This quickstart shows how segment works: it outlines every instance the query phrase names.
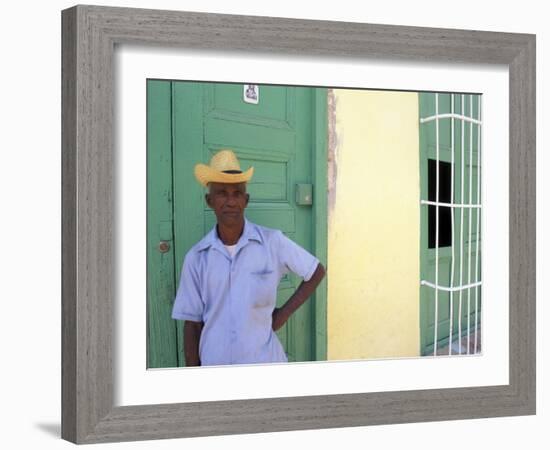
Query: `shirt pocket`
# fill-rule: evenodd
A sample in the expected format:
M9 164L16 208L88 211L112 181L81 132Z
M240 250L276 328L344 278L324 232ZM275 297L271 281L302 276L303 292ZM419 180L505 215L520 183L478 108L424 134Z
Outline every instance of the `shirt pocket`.
M259 277L267 277L272 274L273 274L274 271L270 269L265 268L265 269L255 271L251 271L251 275Z
M276 275L275 271L271 269L266 268L259 270L253 270L250 272L251 284L251 300L254 307L274 307L276 302L277 288L278 284L275 279Z

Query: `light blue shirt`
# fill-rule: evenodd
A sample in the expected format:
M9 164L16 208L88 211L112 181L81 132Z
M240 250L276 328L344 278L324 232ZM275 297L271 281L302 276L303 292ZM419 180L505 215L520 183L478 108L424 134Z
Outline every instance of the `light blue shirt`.
M280 280L287 272L292 272L308 281L315 271L319 262L317 258L288 238L280 231L256 225L245 219L245 226L232 258L219 237L215 227L200 241L191 248L185 257L171 318L204 323L199 344L200 365L213 365L287 362L287 357L279 340L272 329L272 313L276 305L277 289Z

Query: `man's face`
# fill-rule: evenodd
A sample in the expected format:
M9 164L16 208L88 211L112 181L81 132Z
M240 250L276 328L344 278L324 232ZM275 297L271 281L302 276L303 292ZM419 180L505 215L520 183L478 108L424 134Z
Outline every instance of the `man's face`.
M217 218L217 222L229 226L240 224L244 221L244 211L248 204L249 196L246 192L246 183L237 183L233 184L227 183L209 183L209 193L205 196L207 204L213 209Z

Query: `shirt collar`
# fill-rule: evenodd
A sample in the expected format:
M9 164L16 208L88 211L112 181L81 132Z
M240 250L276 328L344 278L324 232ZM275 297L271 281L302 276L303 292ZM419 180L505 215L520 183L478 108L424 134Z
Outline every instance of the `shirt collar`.
M247 244L249 240L254 240L260 243L263 243L263 239L257 228L257 226L245 218L245 221L243 233L239 239L237 243L237 249ZM222 247L225 244L219 239L216 228L215 224L208 234L199 242L197 251L202 251L214 245Z

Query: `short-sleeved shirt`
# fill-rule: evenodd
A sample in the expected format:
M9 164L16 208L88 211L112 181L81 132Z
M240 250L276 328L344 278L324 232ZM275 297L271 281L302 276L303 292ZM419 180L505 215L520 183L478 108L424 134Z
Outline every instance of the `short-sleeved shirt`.
M179 285L172 312L172 318L204 323L199 344L199 354L202 365L214 365L287 362L287 357L279 340L272 329L272 313L276 305L277 289L280 280L287 272L292 272L308 281L315 271L319 262L317 258L288 238L280 231L257 225L245 219L244 229L232 257L218 236L216 226L200 241L191 248L185 257Z

